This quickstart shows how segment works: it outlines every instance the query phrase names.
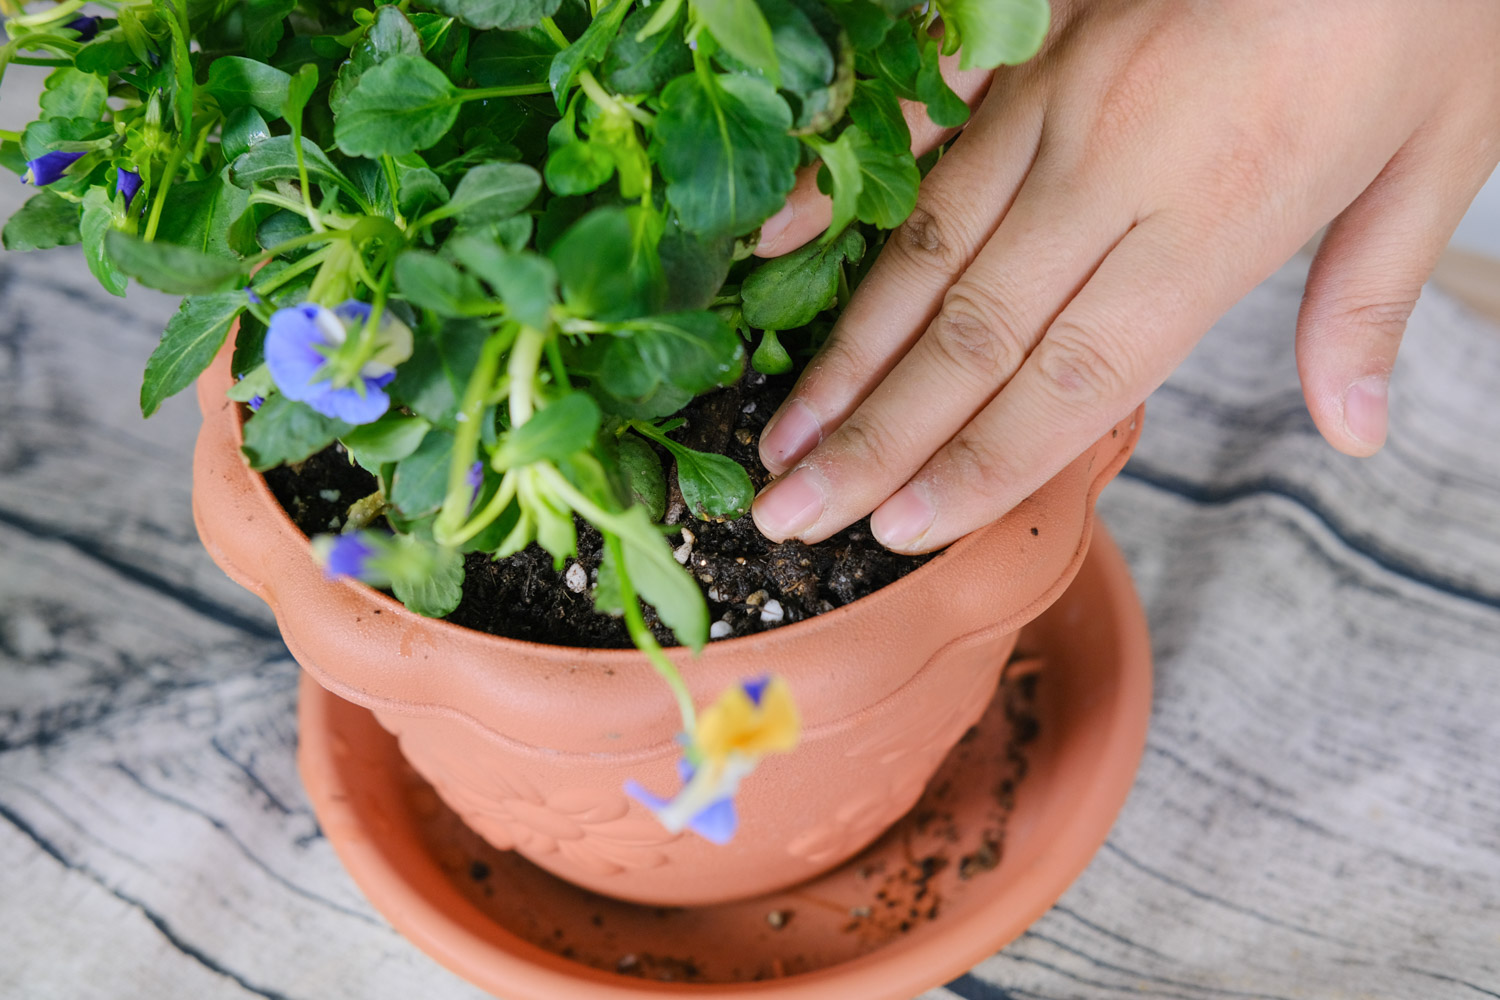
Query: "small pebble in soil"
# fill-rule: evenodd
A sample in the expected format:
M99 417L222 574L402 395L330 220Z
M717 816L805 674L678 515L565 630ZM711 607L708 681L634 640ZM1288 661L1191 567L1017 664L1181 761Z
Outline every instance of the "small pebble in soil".
M324 489L319 491L319 496L324 500L331 503L341 500L341 491L334 489Z
M760 612L760 621L765 624L772 624L784 621L785 613L781 603L774 599L767 600Z
M746 598L746 603L752 607L760 607L765 604L769 597L769 593L765 590L757 590Z
M733 632L733 626L728 620L721 620L715 622L711 625L709 635L711 639L719 639L729 637Z
M565 575L565 584L571 592L580 594L587 590L589 583L588 573L580 563L574 562L569 567Z
M773 910L767 913L766 921L773 929L780 929L788 923L792 915L792 911L786 910Z

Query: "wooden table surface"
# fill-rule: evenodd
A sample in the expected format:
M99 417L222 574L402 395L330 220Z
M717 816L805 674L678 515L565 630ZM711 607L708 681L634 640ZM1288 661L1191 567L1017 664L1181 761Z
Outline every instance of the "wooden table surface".
M1058 905L1016 943L929 998L1455 998L1500 997L1500 328L1433 288L1415 313L1394 383L1391 444L1371 461L1341 458L1322 443L1304 412L1290 349L1305 260L1298 258L1236 308L1150 403L1140 451L1100 507L1129 558L1153 628L1158 681L1148 746L1137 784L1105 847ZM316 825L294 770L296 671L264 606L221 576L196 542L189 509L189 463L198 415L186 396L143 423L135 404L140 372L173 304L140 289L121 301L100 292L74 249L37 255L0 254L0 996L28 1000L244 1000L457 1000L482 996L409 946L361 898ZM8 215L28 192L0 179L0 213Z

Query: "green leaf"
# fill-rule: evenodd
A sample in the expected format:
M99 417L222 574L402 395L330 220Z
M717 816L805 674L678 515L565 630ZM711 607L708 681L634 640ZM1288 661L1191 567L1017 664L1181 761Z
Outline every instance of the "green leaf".
M882 43L870 53L859 52L857 66L861 75L877 78L885 82L900 99L918 100L917 80L922 68L922 55L910 25L901 21L888 33Z
M830 238L840 232L854 217L884 229L891 229L901 224L915 207L920 179L920 173L910 152L904 149L894 151L875 146L858 125L851 125L841 134L836 142L829 143L814 139L808 140L819 153L828 172L819 176L820 189L834 196L834 209L828 232ZM832 185L826 183L831 175Z
M597 403L585 393L575 391L567 394L534 414L526 423L503 435L493 457L494 468L501 471L542 461L558 462L592 445L601 423L602 415Z
M232 111L226 118L221 130L220 147L226 161L232 162L249 151L252 146L271 137L268 126L260 114L254 108L246 106Z
M752 367L758 372L769 375L784 374L792 369L793 361L783 345L779 341L775 330L768 329L763 332L761 340L754 353L751 360Z
M606 55L611 42L617 35L622 21L631 4L631 0L614 0L608 8L596 14L590 24L572 45L556 54L550 66L548 78L550 87L559 109L567 104L567 96L578 73L595 65Z
M856 263L864 256L865 242L859 231L850 229L829 243L811 243L789 254L766 262L748 276L742 286L744 322L756 328L785 331L806 325L833 302L837 293L839 272L845 261Z
M322 415L305 404L277 395L269 398L245 423L242 450L253 470L262 471L284 464L302 461L321 450L351 430L353 425Z
M658 246L667 292L661 311L670 312L704 309L720 293L733 262L734 240L726 236L713 239L703 239L686 231L675 215L668 219Z
M794 183L799 156L797 140L786 133L792 122L791 110L766 82L748 77L695 74L674 80L663 91L652 147L667 183L667 198L688 230L708 236L741 235L755 228L782 206Z
M243 290L187 297L167 325L160 342L148 361L140 395L140 403L143 416L150 417L166 399L192 384L210 364L221 348L234 321L247 306L248 300Z
M643 506L653 522L660 521L665 514L667 491L665 473L660 459L648 443L636 435L627 433L618 438L618 466L631 502Z
M921 64L916 80L916 98L926 104L928 115L932 122L942 128L957 128L967 121L970 113L967 104L953 92L942 76L939 62L940 46L935 40L927 39L920 44Z
M334 135L338 146L346 155L376 157L384 155L399 156L431 147L453 128L459 113L459 92L442 72L424 58L410 55L395 55L365 72L347 96L335 123Z
M486 307L488 302L483 290L473 278L460 272L449 262L424 251L405 251L397 259L395 269L395 282L402 295L415 306L428 309L444 317L460 317Z
M634 506L627 509L620 519L627 530L620 533L626 570L637 593L655 608L659 617L674 633L680 642L695 650L701 649L708 639L708 607L695 579L673 558L670 546L649 518L643 507Z
M255 185L298 179L299 175L292 139L289 135L269 138L255 143L233 163L230 176L235 185L247 189ZM357 200L361 197L360 192L315 143L304 137L301 143L304 161L311 182L323 185L333 184L342 188Z
M853 149L851 132L858 132L857 127L850 126L834 143L810 137L805 140L820 156L823 165L818 177L819 190L832 195L833 202L831 218L826 231L825 239L832 239L842 232L856 216L863 183L857 152Z
M136 61L135 57L121 30L115 28L101 33L79 50L74 59L74 68L89 74L107 75L125 69Z
M283 36L287 18L296 7L296 0L244 0L245 50L250 57L263 61L269 61Z
M22 134L21 149L25 160L34 160L52 151L70 151L81 152L107 149L113 146L116 140L111 126L94 118L54 118L35 121L26 126Z
M529 205L540 191L542 178L533 167L518 163L495 162L473 167L459 182L446 205L436 215L443 217L458 217L468 223L493 223L512 216Z
M419 574L394 574L391 579L392 592L411 612L431 618L442 618L454 611L461 602L463 594L462 587L465 576L464 558L457 550L441 547L409 535L403 535L395 542L399 546L421 546L430 552L424 566L426 572Z
M43 118L78 118L99 119L103 113L108 92L104 81L98 76L70 67L64 67L56 70L47 77L39 102Z
M534 26L544 18L556 13L560 5L560 0L429 0L429 5L475 28L512 30Z
M581 195L591 193L605 183L615 172L615 160L607 150L589 142L575 140L560 147L549 156L545 165L546 180L551 191L560 196Z
M224 291L238 284L242 274L240 262L211 256L194 249L165 243L144 241L118 230L111 230L105 236L105 251L119 270L147 286L161 291L185 295L202 294Z
M679 25L682 15L679 11L664 29L644 38L637 37L659 8L653 6L638 9L626 19L619 34L611 42L601 66L603 82L617 94L654 94L669 81L692 70L691 52L682 37Z
M878 79L862 79L857 83L848 111L853 124L858 126L877 147L894 152L910 151L911 134L895 92L887 81Z
M726 456L698 451L670 439L660 430L647 423L636 421L631 426L669 449L676 462L678 485L687 507L701 520L738 518L748 510L755 494L754 488L745 470L736 462Z
M76 244L81 241L79 205L44 188L27 201L7 222L0 237L5 249L17 251L40 250Z
M470 48L468 66L470 74L478 85L485 87L531 85L547 82L550 67L558 52L557 46L545 32L537 27L522 30L484 32L475 39Z
M373 22L353 48L341 66L328 98L329 108L338 116L349 93L366 71L397 55L422 56L423 52L421 41L411 23L396 5L386 5L378 8Z
M396 464L389 501L406 517L414 519L436 512L442 504L447 492L447 483L455 435L445 430L435 429L428 432L416 450Z
M992 69L1002 65L1016 65L1033 57L1040 49L1049 27L1050 7L1048 0L937 0L946 29L957 31L961 69Z
M769 23L779 69L778 89L806 95L826 86L833 81L835 66L833 53L808 16L789 0L755 0L765 20ZM746 66L727 49L720 57L730 68L754 70L754 66Z
M623 323L615 328L615 336L605 341L596 375L599 386L638 416L664 416L673 413L693 397L712 388L734 382L743 370L743 344L739 336L713 312L697 311L655 316Z
M402 166L398 176L399 188L398 202L401 212L409 218L414 218L424 209L440 206L450 198L449 191L437 174L427 167Z
M471 374L478 362L482 347L489 334L483 326L471 320L448 321L437 329L415 338L413 356L399 366L397 376L388 389L392 397L437 426L452 430L457 427L456 414Z
M342 438L342 442L359 465L369 471L377 473L384 464L400 462L416 450L432 427L431 423L422 417L388 412L375 422L357 427Z
M91 272L105 290L116 296L125 296L128 280L114 265L105 251L105 236L116 224L114 201L103 186L94 186L89 189L84 197L82 218L79 227L86 262Z
M546 329L549 324L550 309L556 303L558 278L554 267L548 259L531 252L510 252L499 244L460 234L446 243L446 249L472 273L490 285L512 318L534 329Z
M551 247L549 255L557 269L564 301L580 314L606 322L638 316L651 311L661 296L661 270L654 243L638 224L643 209L597 208L572 225Z
M756 0L694 0L693 8L697 16L708 29L724 51L742 64L761 73L774 89L780 82L777 47L771 27Z
M890 15L875 4L864 0L843 0L829 5L830 11L847 33L851 44L858 51L871 51L878 47L894 24Z
M313 63L305 63L298 68L296 73L292 75L281 109L281 115L290 126L294 134L301 134L303 113L318 86L319 74L317 65Z
M252 107L273 119L280 118L291 80L288 73L261 62L237 56L221 56L211 62L205 90L217 99L221 107L227 111L244 107Z
M227 168L220 173L204 180L175 184L161 216L156 238L162 242L191 247L206 254L233 259L255 252L254 238L247 225L243 230L236 226L244 217L249 206L249 191L231 184Z

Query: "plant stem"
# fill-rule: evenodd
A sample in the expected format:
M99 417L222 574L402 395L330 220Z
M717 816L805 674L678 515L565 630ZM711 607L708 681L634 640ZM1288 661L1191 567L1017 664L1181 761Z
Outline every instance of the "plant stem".
M510 97L545 94L550 92L549 84L540 84L525 84L501 86L486 88L461 90L456 100L463 102L501 97Z
M74 65L71 60L58 60L16 56L9 60L9 64L39 67L65 67Z
M534 393L536 377L547 335L534 329L523 327L511 351L507 366L507 373L510 377L511 389L509 400L509 410L512 428L519 428L530 419L534 411Z
M153 202L144 237L147 242L154 239L166 197L173 183L174 178L184 156L184 148L180 145L173 149L165 165L156 196Z
M293 278L321 264L329 252L325 248L313 252L299 261L273 276L264 284L255 288L256 293L263 297L285 284Z
M473 498L464 496L471 489L466 478L477 453L482 431L481 420L486 399L495 380L500 356L508 345L509 340L504 333L496 332L485 341L467 384L460 404L445 497L441 511L434 525L434 539L444 546L457 546L479 532L503 510L503 504L490 512L493 502L484 509L489 519L465 521Z
M570 47L571 43L564 33L559 29L552 17L544 17L541 22L542 29L555 44L562 50Z
M673 693L682 719L684 733L690 736L696 731L696 713L691 696L678 670L666 655L645 622L637 596L627 570L622 541L616 534L605 532L603 537L613 561L620 590L626 626L633 643L645 656Z

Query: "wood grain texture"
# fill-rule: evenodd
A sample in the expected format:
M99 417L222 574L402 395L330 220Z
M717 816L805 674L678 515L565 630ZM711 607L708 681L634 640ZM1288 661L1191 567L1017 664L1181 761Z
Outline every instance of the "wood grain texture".
M1142 774L1106 847L1057 907L1009 949L924 1000L1036 998L1500 998L1500 390L1500 331L1434 290L1417 307L1394 383L1391 445L1371 461L1345 459L1324 446L1302 408L1290 343L1306 262L1293 262L1234 310L1151 402L1139 455L1103 499L1102 511L1129 557L1153 627L1159 686ZM473 1000L481 995L415 951L363 902L317 829L294 771L295 670L264 607L223 578L197 546L188 505L188 467L197 414L184 397L143 423L136 407L140 371L173 305L138 289L123 301L99 292L76 251L0 258L0 996L38 1000L192 997L204 1000ZM0 183L0 213L9 214L28 191Z

